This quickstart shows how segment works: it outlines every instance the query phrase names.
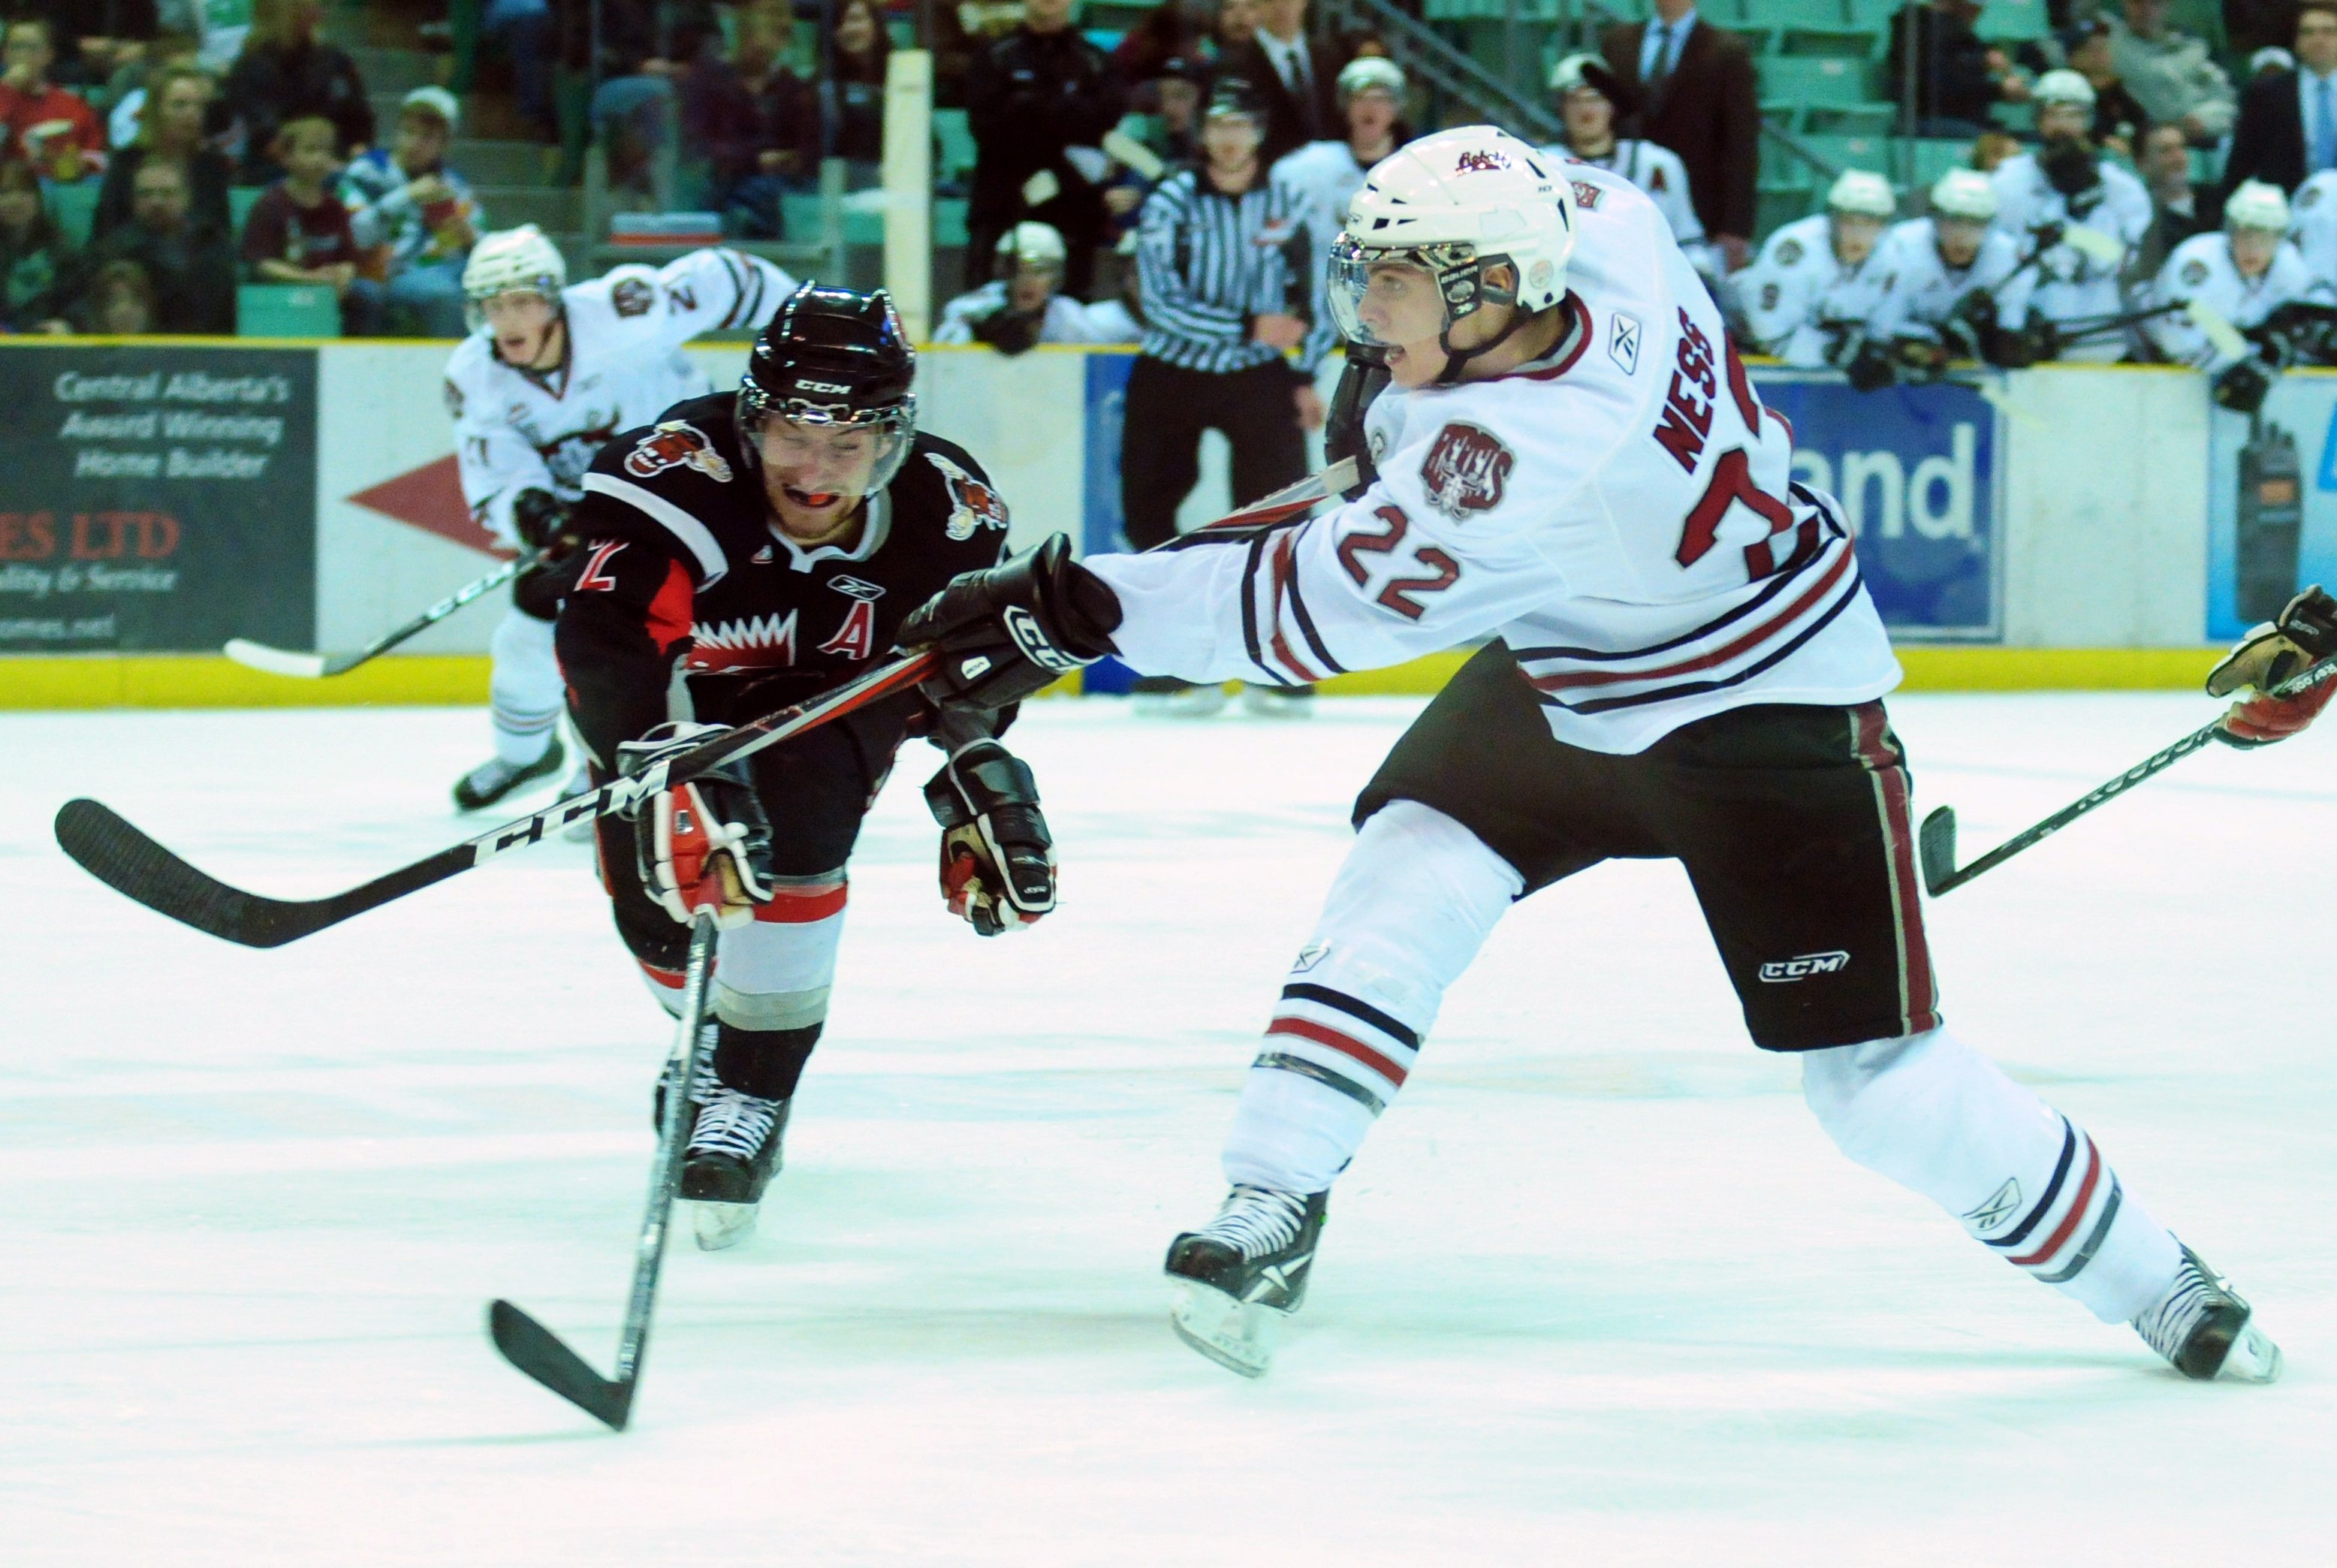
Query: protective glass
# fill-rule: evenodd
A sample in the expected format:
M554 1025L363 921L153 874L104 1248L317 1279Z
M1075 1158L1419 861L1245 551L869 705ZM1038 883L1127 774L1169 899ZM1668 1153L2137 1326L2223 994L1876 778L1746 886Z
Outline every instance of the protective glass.
M1327 299L1335 323L1346 341L1392 348L1438 338L1451 319L1436 275L1420 262L1398 254L1368 252L1344 235L1333 249L1328 263Z

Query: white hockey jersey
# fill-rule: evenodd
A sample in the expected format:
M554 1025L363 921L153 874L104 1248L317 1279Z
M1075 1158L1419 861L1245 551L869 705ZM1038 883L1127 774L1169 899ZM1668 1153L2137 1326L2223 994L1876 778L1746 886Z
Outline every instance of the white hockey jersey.
M1367 171L1344 139L1308 142L1275 162L1269 172L1272 184L1284 192L1305 238L1306 263L1315 322L1328 320L1326 293L1328 252L1345 226L1349 203L1364 182Z
M2337 287L2337 169L2313 174L2297 190L2290 201L2293 218L2291 237L2315 278Z
M2151 305L2163 306L2198 300L2241 330L2258 326L2279 306L2295 301L2337 306L2337 288L2314 277L2298 249L2283 240L2264 275L2253 280L2242 277L2234 260L2227 233L2215 231L2194 235L2171 251L2153 285ZM2218 353L2201 328L2185 313L2154 318L2146 327L2166 358L2216 373L2237 360Z
M1113 639L1123 659L1143 673L1293 683L1395 662L1496 634L1513 650L1560 741L1605 753L1635 754L1687 722L1747 703L1855 704L1889 691L1900 674L1834 503L1790 480L1791 431L1762 404L1729 344L1721 315L1651 201L1618 174L1571 168L1579 219L1562 341L1549 359L1494 380L1379 395L1365 420L1380 475L1360 498L1308 521L1262 533L1202 531L1158 552L1092 557L1086 564L1118 592L1124 616Z
M2101 182L2072 201L2051 185L2032 152L2008 157L1990 176L2000 201L1994 225L2012 239L2024 260L2035 250L2035 231L2048 225L2081 224L2112 239L2128 253L2142 241L2152 221L2152 205L2146 188L2127 170L2105 159L2097 165ZM2095 260L2064 240L2047 249L2037 260L2031 302L2038 314L2057 324L2117 315L2123 308L2119 281L2120 263ZM2065 358L2116 359L2124 352L2124 343L2117 341L2081 347Z
M651 422L670 405L710 390L706 378L680 350L704 331L759 328L795 289L795 281L773 264L725 248L691 252L660 269L631 264L562 291L568 348L563 365L547 375L516 369L502 362L487 331L476 331L456 347L445 371L445 397L455 425L459 473L466 502L479 524L507 544L516 544L512 504L525 489L545 489L572 504L581 499L582 477L601 446L620 431Z
M1060 293L1050 298L1036 340L1040 344L1132 344L1140 340L1141 332L1124 307L1115 300L1087 304ZM969 344L977 341L973 327L1006 306L1007 287L1003 280L995 280L947 302L932 340L944 344Z
M1785 225L1773 233L1752 265L1734 280L1748 330L1765 351L1797 367L1816 367L1830 364L1829 352L1843 339L1844 328L1863 328L1881 296L1884 276L1880 246L1860 266L1845 268L1833 254L1828 215L1821 213Z
M1602 169L1621 175L1648 195L1667 221L1675 238L1695 262L1706 242L1706 235L1691 202L1688 178L1684 163L1675 152L1653 142L1636 139L1618 139L1604 158L1584 158L1562 142L1547 145L1542 151L1556 158Z
M1970 266L1951 269L1940 255L1933 219L1926 217L1898 223L1887 233L1877 253L1884 270L1882 290L1867 329L1873 338L1927 337L1971 293L1988 293L1994 298L1999 322L2007 329L2018 328L2027 316L2037 269L2021 267L2021 248L2002 230L1988 230Z

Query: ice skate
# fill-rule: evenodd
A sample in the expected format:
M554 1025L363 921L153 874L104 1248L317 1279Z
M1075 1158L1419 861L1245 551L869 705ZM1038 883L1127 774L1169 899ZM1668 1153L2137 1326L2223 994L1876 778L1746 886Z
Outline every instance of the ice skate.
M2204 1381L2220 1377L2262 1383L2276 1381L2283 1368L2282 1352L2254 1323L2251 1305L2234 1292L2188 1246L2183 1247L2183 1268L2162 1298L2132 1321L2139 1336L2186 1377Z
M1240 693L1243 710L1254 717L1281 720L1310 718L1315 710L1315 688L1312 685L1280 687L1244 683Z
M490 807L527 785L558 772L565 760L562 747L556 737L543 755L531 763L513 764L496 757L473 769L454 786L453 797L459 811L473 812Z
M1200 1353L1246 1377L1263 1377L1270 1363L1279 1323L1301 1305L1325 1212L1327 1192L1308 1197L1251 1185L1236 1185L1213 1220L1198 1230L1176 1237L1164 1266L1175 1285L1170 1320L1180 1338Z
M1222 710L1227 700L1223 687L1216 684L1198 684L1169 677L1148 677L1139 679L1130 689L1135 711L1143 716L1195 719L1209 717Z
M689 1205L697 1241L702 1250L719 1250L743 1243L755 1232L760 1198L781 1162L781 1148L790 1101L762 1099L704 1080L692 1097L695 1116L678 1195Z

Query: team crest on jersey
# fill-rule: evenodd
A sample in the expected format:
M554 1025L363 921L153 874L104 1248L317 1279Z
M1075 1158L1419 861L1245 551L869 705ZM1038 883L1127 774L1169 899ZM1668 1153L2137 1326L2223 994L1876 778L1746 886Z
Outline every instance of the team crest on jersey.
M1779 243L1775 259L1778 265L1785 267L1791 267L1797 264L1803 258L1804 249L1800 241L1793 239L1785 239Z
M1618 312L1612 318L1609 350L1611 358L1626 375L1635 374L1638 357L1642 333L1641 324L1636 318Z
M629 318L647 315L655 303L655 288L648 279L628 277L612 286L610 296L612 307L619 317Z
M942 473L953 508L945 530L948 539L960 543L973 538L981 528L991 527L1004 531L1009 524L1006 505L994 489L939 454L928 453L929 461Z
M1493 434L1469 423L1455 422L1446 425L1434 439L1422 472L1428 501L1438 511L1457 523L1472 513L1490 511L1501 503L1515 456Z
M667 469L685 466L704 474L718 483L729 483L733 470L701 431L685 421L671 421L659 425L629 453L622 463L626 472L639 478L648 478Z
M2195 287L2207 279L2210 269L2204 260L2195 258L2185 264L2180 273L2180 279L2185 285Z
M1456 161L1455 173L1492 172L1509 169L1511 165L1511 159L1498 151L1468 151L1461 153Z
M1589 182L1571 180L1570 183L1578 208L1584 211L1595 211L1603 198L1604 192L1603 189Z

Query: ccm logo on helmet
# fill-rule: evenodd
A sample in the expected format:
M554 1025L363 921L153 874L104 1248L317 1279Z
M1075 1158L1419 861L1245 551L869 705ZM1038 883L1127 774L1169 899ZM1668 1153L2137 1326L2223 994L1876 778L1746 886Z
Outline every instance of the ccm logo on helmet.
M805 389L816 393L844 396L850 393L851 388L847 386L805 379L797 384Z
M1792 983L1813 975L1837 973L1845 968L1850 959L1848 952L1838 950L1797 956L1785 960L1763 963L1759 971L1759 978L1765 983Z

